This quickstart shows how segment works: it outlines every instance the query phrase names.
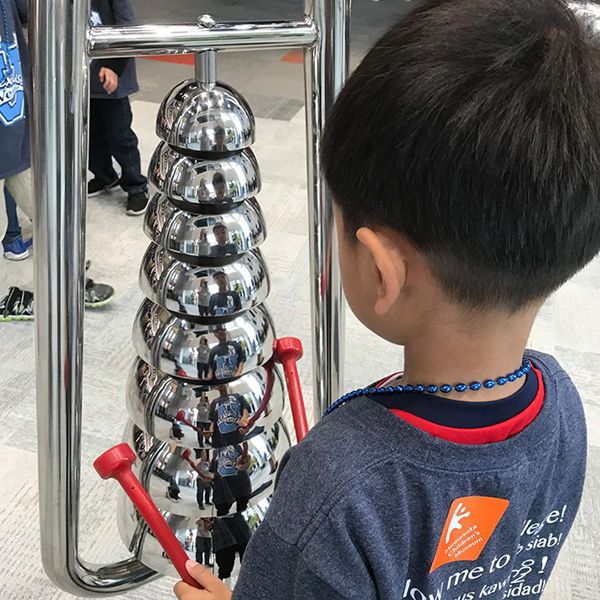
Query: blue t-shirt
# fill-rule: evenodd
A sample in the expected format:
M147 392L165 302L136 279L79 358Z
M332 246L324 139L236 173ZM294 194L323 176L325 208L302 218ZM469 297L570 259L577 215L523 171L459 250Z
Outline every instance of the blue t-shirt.
M240 344L235 341L227 341L216 345L211 350L209 358L209 364L213 372L213 378L220 380L229 379L234 376L240 364L246 360L245 354Z
M239 293L232 290L225 292L218 292L211 295L209 302L209 311L212 316L222 316L229 315L242 310L241 301Z
M20 21L16 12L16 6L12 0L0 0L2 8L0 12L0 179L4 179L25 170L30 167L29 144L29 133L26 94L28 71L27 50Z
M580 504L586 465L586 431L582 402L570 378L552 357L534 352L527 354L543 378L544 403L537 417L524 429L506 441L476 445L454 443L435 437L395 416L388 408L368 398L355 398L319 422L302 443L290 450L281 464L276 491L268 511L246 550L233 600L479 600L540 599Z
M239 471L238 464L238 460L242 454L242 450L240 446L229 446L218 451L217 458L217 472L223 477L232 477L238 475Z

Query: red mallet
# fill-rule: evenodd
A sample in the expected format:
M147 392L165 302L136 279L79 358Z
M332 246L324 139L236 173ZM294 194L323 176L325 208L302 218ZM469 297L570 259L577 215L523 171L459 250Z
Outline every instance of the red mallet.
M299 339L292 337L279 338L276 342L274 358L278 362L282 364L284 371L297 440L300 443L308 431L308 425L301 387L296 363L302 357L303 353L302 343Z
M175 567L182 579L191 586L202 589L200 585L190 576L185 567L188 557L171 529L148 494L132 471L131 467L135 459L134 453L128 444L122 443L106 451L94 461L93 465L102 479L115 478L132 501L143 518L149 526Z

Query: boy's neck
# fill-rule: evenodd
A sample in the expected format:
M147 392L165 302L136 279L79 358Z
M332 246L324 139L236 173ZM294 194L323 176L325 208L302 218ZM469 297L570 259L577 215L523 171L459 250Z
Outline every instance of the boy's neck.
M418 326L405 344L405 360L403 381L412 384L436 385L479 382L504 376L518 369L522 363L524 350L537 312L536 308L512 317L499 315L479 315L468 319L458 318L456 314L439 314ZM519 390L525 380L521 378L514 382L488 389L483 388L475 392L469 390L463 393L453 392L443 396L464 401L490 401L506 397Z

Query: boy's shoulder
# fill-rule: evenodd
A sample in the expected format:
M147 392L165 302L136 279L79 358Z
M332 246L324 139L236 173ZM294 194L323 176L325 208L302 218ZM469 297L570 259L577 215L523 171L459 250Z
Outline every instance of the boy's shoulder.
M302 443L291 449L284 458L280 467L277 489L269 513L270 524L291 543L300 543L336 512L351 506L353 512L363 506L365 491L374 492L392 486L396 491L413 482L450 474L458 480L470 472L487 472L510 473L553 460L550 448L561 446L560 456L585 448L585 421L580 397L570 378L554 357L540 352L528 351L527 355L542 373L546 394L545 404L539 416L528 429L505 442L480 446L453 444L434 437L410 425L370 399L358 396L324 418L311 430ZM396 502L403 502L404 495L396 495ZM370 501L376 504L379 500L373 496ZM568 423L568 431L560 425ZM369 510L377 509L371 503Z

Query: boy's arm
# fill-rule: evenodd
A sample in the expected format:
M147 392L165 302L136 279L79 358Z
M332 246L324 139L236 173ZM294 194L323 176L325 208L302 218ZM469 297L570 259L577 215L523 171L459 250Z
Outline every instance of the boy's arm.
M343 600L349 597L340 593L332 585L315 573L305 561L301 551L294 545L288 543L282 539L270 528L267 522L261 524L253 536L245 554L239 579L233 592L232 600L272 600L276 599L297 600ZM365 595L360 599L368 600L373 596Z
M131 3L127 0L109 0L115 19L115 26L135 24L135 17ZM100 68L107 68L113 71L120 77L122 74L129 59L127 58L120 58L116 59L103 59L98 62Z
M233 600L339 600L353 598L364 600L376 600L377 591L366 556L365 547L372 532L357 515L362 514L357 505L364 504L364 496L352 478L340 488L320 479L322 475L331 480L326 464L328 460L309 439L287 452L281 462L277 477L275 493L266 516L252 537L245 553L240 575L233 594Z

